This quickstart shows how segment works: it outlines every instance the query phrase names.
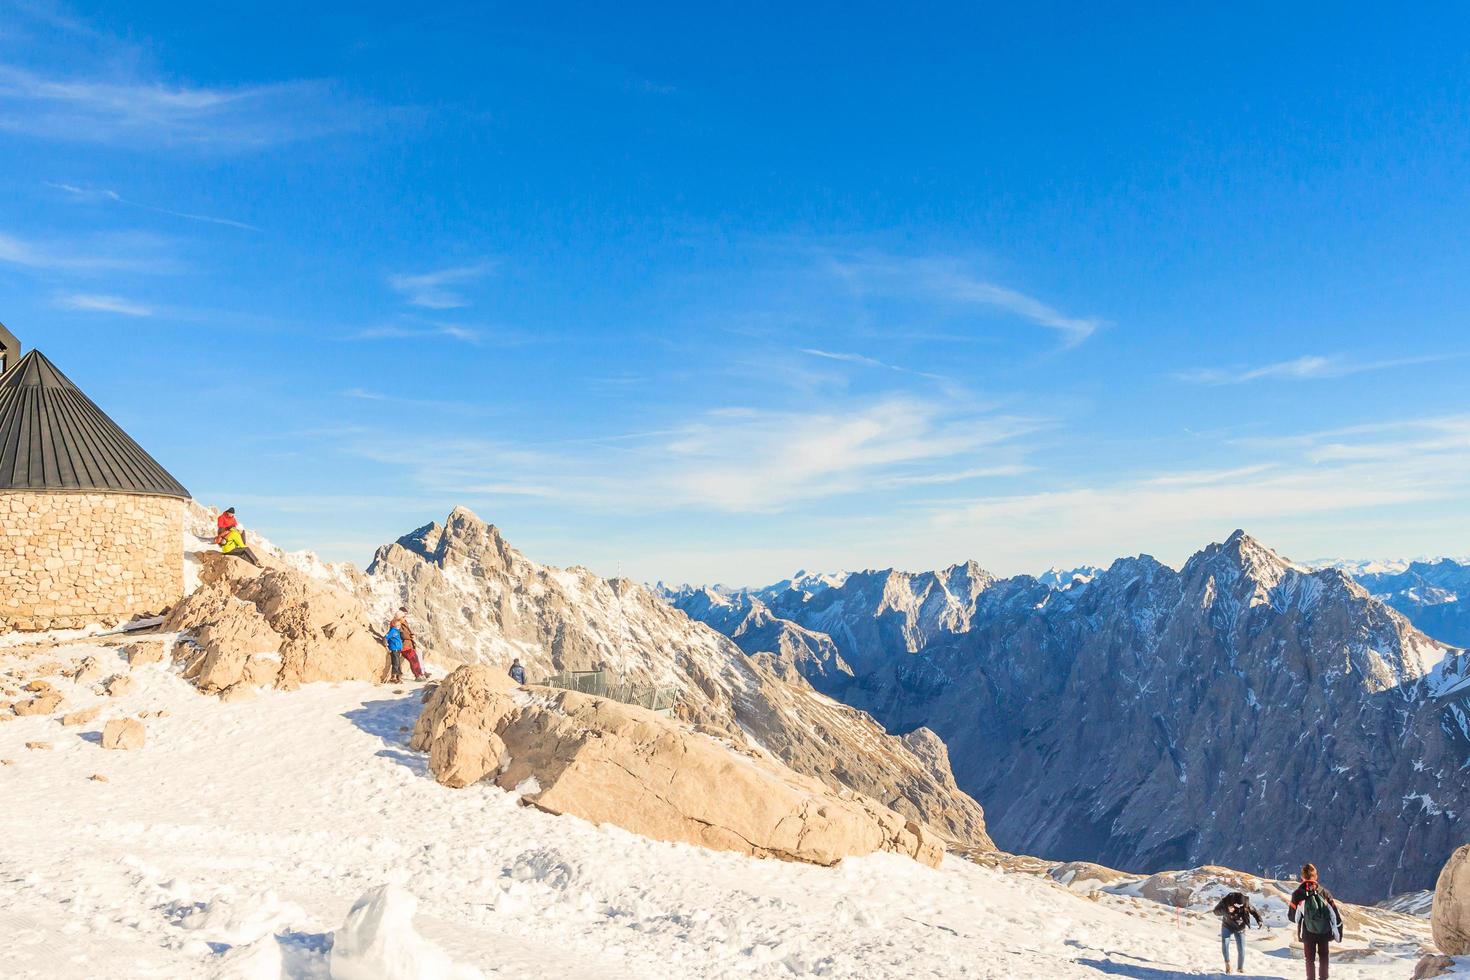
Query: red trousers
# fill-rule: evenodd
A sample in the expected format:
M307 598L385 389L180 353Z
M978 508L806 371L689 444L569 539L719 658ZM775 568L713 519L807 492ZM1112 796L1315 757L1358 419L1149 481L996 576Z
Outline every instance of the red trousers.
M401 675L400 656L407 660L415 678L420 678L424 676L416 651L412 648L406 648L399 652L392 653L392 675L395 679Z

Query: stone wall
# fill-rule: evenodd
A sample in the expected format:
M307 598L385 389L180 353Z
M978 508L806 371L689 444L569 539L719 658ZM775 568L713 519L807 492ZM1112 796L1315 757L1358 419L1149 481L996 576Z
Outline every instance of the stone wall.
M169 497L106 493L35 491L0 491L0 631L76 628L95 623L114 624L135 616L159 612L179 599L183 590L182 530L184 501Z

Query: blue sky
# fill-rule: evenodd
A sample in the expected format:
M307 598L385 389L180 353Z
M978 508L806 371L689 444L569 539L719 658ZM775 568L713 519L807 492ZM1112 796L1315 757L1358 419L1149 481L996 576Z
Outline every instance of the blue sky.
M1173 563L1241 525L1294 558L1470 553L1470 53L1470 9L1398 12L1365 5L1026 6L750 5L726 12L653 5L312 5L311 11L226 8L180 17L172 4L0 6L0 320L55 361L206 503L229 505L277 543L365 563L374 547L465 503L536 559L653 579L763 583L802 567L936 567L971 558L1002 574L1148 552Z

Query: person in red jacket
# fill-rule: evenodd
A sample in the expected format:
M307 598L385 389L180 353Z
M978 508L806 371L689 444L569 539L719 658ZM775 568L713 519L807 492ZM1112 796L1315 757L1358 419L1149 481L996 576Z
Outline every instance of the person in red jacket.
M235 515L235 508L231 506L221 513L217 519L217 532L215 543L220 545L230 530L238 527L238 522Z

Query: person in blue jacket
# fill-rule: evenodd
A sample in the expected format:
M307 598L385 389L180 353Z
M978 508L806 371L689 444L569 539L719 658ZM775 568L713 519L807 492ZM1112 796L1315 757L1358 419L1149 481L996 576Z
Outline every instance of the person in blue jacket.
M526 677L525 670L518 658L515 658L508 672L510 677L519 685L524 685L526 682Z
M402 683L402 663L403 637L395 619L385 635L385 641L391 660L390 683Z

